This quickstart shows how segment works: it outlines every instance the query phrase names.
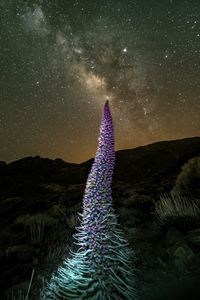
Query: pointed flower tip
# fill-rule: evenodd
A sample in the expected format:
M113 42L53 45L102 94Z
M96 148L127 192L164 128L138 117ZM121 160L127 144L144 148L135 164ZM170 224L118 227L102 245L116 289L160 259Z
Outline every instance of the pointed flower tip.
M109 106L109 100L106 100L105 104L105 108L107 106Z
M103 111L104 115L106 112L106 114L109 113L110 115L110 111L109 100L106 100Z

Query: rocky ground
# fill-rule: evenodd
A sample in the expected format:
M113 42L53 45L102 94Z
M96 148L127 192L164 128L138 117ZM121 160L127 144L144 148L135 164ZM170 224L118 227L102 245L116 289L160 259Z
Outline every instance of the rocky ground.
M134 149L117 152L117 159L113 185L113 203L119 217L119 221L135 253L136 284L139 300L199 299L200 291L199 285L200 279L200 226L198 222L165 223L161 222L155 211L155 205L159 200L160 194L171 190L183 164L191 158L200 155L200 137L181 140L158 143ZM59 159L55 160L45 159L38 157L30 157L8 164L0 162L0 271L0 299L14 299L12 295L19 292L26 293L33 268L35 270L33 283L29 299L37 299L38 288L42 286L43 278L47 278L56 267L68 253L75 225L79 223L76 215L81 209L81 204L84 188L91 165L93 160L80 164L70 164ZM23 299L18 296L17 300Z

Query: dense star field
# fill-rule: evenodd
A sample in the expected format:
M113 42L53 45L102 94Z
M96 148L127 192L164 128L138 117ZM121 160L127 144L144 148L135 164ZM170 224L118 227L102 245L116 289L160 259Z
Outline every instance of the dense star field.
M61 157L67 161L80 162L94 156L97 143L98 127L103 104L107 98L112 108L115 127L116 149L130 148L160 140L173 139L199 135L200 125L199 115L200 105L200 68L199 64L200 52L200 0L181 1L135 0L86 1L64 0L25 1L21 0L0 0L0 160L11 161L29 155L39 155L52 158Z

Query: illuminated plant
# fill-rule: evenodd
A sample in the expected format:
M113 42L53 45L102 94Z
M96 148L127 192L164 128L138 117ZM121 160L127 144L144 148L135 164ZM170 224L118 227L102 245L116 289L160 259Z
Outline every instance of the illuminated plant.
M97 152L90 173L88 177L83 200L83 211L81 215L81 223L74 237L80 249L75 253L71 253L72 257L64 261L63 266L59 267L56 273L53 274L50 282L44 290L42 299L82 299L105 300L113 299L117 300L121 299L135 299L133 266L132 261L132 253L129 249L127 241L123 238L123 232L118 228L116 216L112 204L111 188L113 171L115 162L114 139L113 124L108 102L106 102L102 118Z

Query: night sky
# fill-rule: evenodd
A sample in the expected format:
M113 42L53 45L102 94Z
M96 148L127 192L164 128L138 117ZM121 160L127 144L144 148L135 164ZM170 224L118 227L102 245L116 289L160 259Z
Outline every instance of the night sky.
M109 0L87 0L83 1L69 0L24 1L20 0L0 0L0 160L12 161L29 155L63 159L72 162L81 162L95 156L102 107L105 101L109 98L114 121L115 131L116 150L130 148L163 140L167 140L199 135L200 127L200 0L181 1L175 0Z

